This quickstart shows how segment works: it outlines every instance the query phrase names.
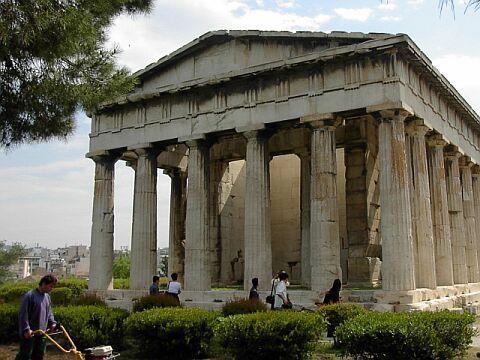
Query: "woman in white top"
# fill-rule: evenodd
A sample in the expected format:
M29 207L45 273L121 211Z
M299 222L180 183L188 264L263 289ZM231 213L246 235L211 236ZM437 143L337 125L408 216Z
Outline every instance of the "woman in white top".
M178 304L180 304L179 295L181 292L181 285L178 281L177 283L178 275L177 273L172 273L171 277L172 279L173 280L169 282L167 288L167 294L172 296L176 298L178 302Z
M279 281L275 287L275 294L274 309L277 310L284 309L288 309L292 307L287 291L287 283L288 275L285 271L281 271L278 276Z

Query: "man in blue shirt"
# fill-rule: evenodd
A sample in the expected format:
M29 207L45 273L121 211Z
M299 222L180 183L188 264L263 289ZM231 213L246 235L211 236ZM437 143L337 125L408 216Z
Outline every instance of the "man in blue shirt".
M159 295L159 277L155 275L154 277L153 275L153 282L149 289L149 294L152 295Z
M45 336L39 335L33 335L34 330L52 331L56 325L51 309L51 302L49 294L58 280L52 275L46 275L41 279L37 288L29 291L23 297L19 315L20 350L16 357L16 360L43 360L46 347L46 340Z

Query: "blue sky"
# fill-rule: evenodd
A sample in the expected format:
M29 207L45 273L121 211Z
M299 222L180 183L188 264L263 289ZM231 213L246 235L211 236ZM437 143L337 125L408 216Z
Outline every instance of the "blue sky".
M409 35L474 108L480 113L480 47L478 41L480 33L480 12L468 11L464 14L464 1L455 0L456 16L448 9L439 14L437 0L401 0L384 2L373 0L302 1L298 0L156 0L153 12L147 16L119 17L110 30L110 45L117 44L123 51L119 57L119 62L134 71L144 67L206 32L221 29L236 29L334 31L405 33ZM45 144L25 145L0 155L0 240L19 241L30 245L38 243L43 246L54 247L70 244L90 244L91 213L93 190L93 162L83 156L88 150L88 135L91 121L83 114L78 113L76 131L67 142L50 142ZM122 162L116 164L115 211L115 248L130 245L133 182L133 171ZM158 187L158 246L168 246L169 178L159 172Z

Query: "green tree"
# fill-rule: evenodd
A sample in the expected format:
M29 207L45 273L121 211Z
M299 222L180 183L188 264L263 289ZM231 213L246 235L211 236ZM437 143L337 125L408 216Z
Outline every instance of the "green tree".
M116 279L125 279L130 278L130 274L131 262L130 256L127 254L123 254L115 259L113 263L113 277Z
M168 256L163 256L162 258L161 256L160 269L160 275L163 276L168 277Z
M7 248L5 241L0 241L0 283L2 283L8 279L12 274L10 270L11 265L13 265L17 262L19 257L26 255L27 252L24 246L20 244L14 244Z
M107 30L116 16L125 13L131 14L149 12L153 0L0 0L0 147L6 148L17 144L44 141L54 138L66 138L74 129L73 115L80 107L89 112L100 102L132 89L135 81L128 74L127 69L118 67L114 61L119 49L106 49Z
M445 8L450 7L454 12L455 6L454 1L452 0L439 0L439 4L440 10L441 11ZM476 12L476 10L480 9L480 0L470 0L466 3L465 10L466 11L471 8L473 8Z

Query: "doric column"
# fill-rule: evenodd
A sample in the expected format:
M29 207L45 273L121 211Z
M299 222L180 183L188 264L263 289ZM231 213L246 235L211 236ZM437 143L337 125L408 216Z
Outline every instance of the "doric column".
M347 273L349 285L368 286L378 284L380 280L381 250L379 230L380 220L379 191L378 178L379 174L378 163L378 151L377 122L370 115L365 117L345 119L344 151L345 177L346 222L348 245Z
M246 157L246 176L245 199L245 232L244 239L245 253L244 286L246 291L251 285L251 279L255 277L259 278L259 288L263 290L269 290L272 273L272 259L270 217L270 190L269 167L269 156L267 142L267 138L264 133L256 130L244 132L243 134L247 140Z
M407 175L404 120L408 113L402 110L393 110L391 111L382 111L378 114L379 122L378 130L379 134L380 191L382 252L382 290L415 290L411 220L411 215L408 180Z
M465 223L463 214L462 191L460 179L459 164L458 160L461 155L455 147L448 147L445 153L445 168L447 188L447 196L450 219L450 229L452 245L453 271L455 284L463 284L468 283L467 269L466 252Z
M330 114L321 119L311 122L312 131L311 138L311 194L310 215L311 219L310 230L311 256L310 260L311 268L311 289L315 291L326 292L331 286L334 280L342 278L340 262L340 244L339 233L336 177L337 171L335 130L341 121Z
M300 159L301 166L300 173L300 199L301 221L301 272L302 284L309 288L311 279L310 276L311 267L310 260L310 201L311 161L310 153L307 149L303 149L296 152Z
M189 148L188 167L187 203L186 224L185 265L185 289L190 290L203 291L211 289L209 253L209 220L208 215L209 179L209 148L205 142L201 140L186 141Z
M184 266L185 250L182 242L185 238L185 206L184 201L186 193L186 174L179 169L174 168L174 169L165 170L165 173L169 175L171 179L170 208L169 237L169 247L168 270L169 275L173 273L177 273L180 282L183 283L184 279Z
M108 290L113 289L113 271L112 271L114 252L114 169L117 158L116 157L104 155L105 156L90 156L95 162L94 194L93 205L93 210L91 236L90 259L90 274L88 286L90 290Z
M151 283L152 276L157 274L157 168L157 160L158 150L151 148L141 148L139 149L133 149L138 157L136 161L135 170L133 209L132 239L131 250L131 263L130 288L136 290L147 289Z
M446 143L439 134L428 138L428 157L430 185L431 203L432 219L434 239L435 258L435 262L437 281L437 285L442 286L449 286L453 285L453 272L452 247L450 229L450 221L448 207L444 160L443 150L446 145Z
M425 136L429 129L425 126L421 120L413 120L407 127L409 155L408 163L410 164L410 195L412 219L412 226L413 248L415 269L416 288L436 288L435 254L434 251L432 219L431 214L429 181L426 155Z
M475 218L477 242L477 259L480 268L480 167L476 164L472 169L472 184L474 201L475 213Z
M210 241L209 245L210 253L210 265L211 283L218 286L220 282L221 276L222 246L221 239L221 223L220 219L221 211L222 194L223 184L223 177L228 166L228 162L220 160L210 160L210 179L209 202L209 213Z
M463 210L465 225L466 255L467 265L468 282L473 283L479 281L477 253L477 242L474 199L473 195L471 166L474 166L469 157L463 156L459 161L462 189Z

